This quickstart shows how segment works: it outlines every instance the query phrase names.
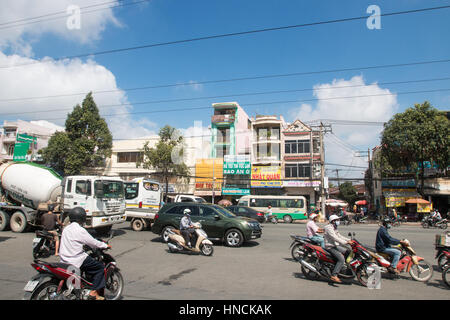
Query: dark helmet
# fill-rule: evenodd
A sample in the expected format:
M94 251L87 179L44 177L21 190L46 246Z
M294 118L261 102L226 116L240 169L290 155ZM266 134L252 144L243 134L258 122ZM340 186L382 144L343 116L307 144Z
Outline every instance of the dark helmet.
M48 211L49 211L53 212L55 208L55 205L53 204L48 204Z
M391 224L391 220L387 217L386 217L384 218L383 218L382 222L383 226L387 227L387 226Z
M81 207L76 207L72 209L71 209L69 213L69 218L70 222L77 222L80 224L84 224L86 221L86 211Z

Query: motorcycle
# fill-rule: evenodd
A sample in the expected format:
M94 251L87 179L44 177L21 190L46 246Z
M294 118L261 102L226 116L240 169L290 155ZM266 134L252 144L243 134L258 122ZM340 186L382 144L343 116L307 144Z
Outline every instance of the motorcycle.
M300 258L304 256L304 244L306 243L310 243L318 246L321 244L309 238L304 236L296 235L290 235L290 236L293 241L290 246L292 259L293 258L295 261L299 261Z
M37 236L33 239L32 246L33 259L43 258L47 258L55 254L55 246L54 235L44 230L36 230L35 235ZM57 230L58 234L59 239L61 236L60 228L58 226Z
M276 224L278 223L278 219L276 215L266 215L265 217L265 221L263 222L273 222L271 223Z
M435 258L437 259L438 263L439 270L443 270L444 266L450 263L450 247L437 244L435 246L436 252L436 256Z
M55 263L38 260L35 260L31 265L38 273L30 279L24 288L25 293L22 300L89 300L89 294L92 289L92 277L84 273L78 274L75 267L64 263ZM105 264L104 272L106 285L100 294L104 296L106 300L116 300L120 298L123 292L124 282L122 276L115 260L110 254L106 253L107 249L95 249L85 246L85 250L92 258ZM110 238L104 242L109 243L113 236L112 232Z
M450 264L446 264L444 268L442 274L442 278L445 284L450 288Z
M448 225L448 223L447 219L442 219L438 221L433 220L430 216L426 216L422 219L421 223L423 228L432 228L432 227L436 228L447 229Z
M196 236L196 243L194 247L190 248L187 245L184 238L179 230L173 229L168 229L168 243L169 251L173 253L176 252L190 252L201 253L206 256L211 256L213 253L213 243L207 238L207 234L202 228L201 223L193 223L194 227Z
M322 247L305 242L304 244L305 252L303 256L299 260L302 272L308 280L316 280L322 277L323 278L329 279L336 263L335 257L328 251ZM353 239L351 245L351 250L348 250L344 257L346 262L338 275L337 275L341 280L350 281L356 277L362 280L362 276L357 275L364 271L363 267L371 258L370 254L367 251L357 240ZM367 282L360 282L362 285L367 286Z
M397 248L402 252L397 266L392 266L392 267L396 268L402 273L407 271L414 280L424 282L428 281L433 276L433 269L430 263L429 263L423 258L417 255L411 246L409 241L405 238L405 244L401 244L392 247ZM367 247L373 259L365 263L364 268L373 267L371 268L378 267L381 272L385 273L389 272L387 268L391 266L391 258L389 254L377 252L374 248Z

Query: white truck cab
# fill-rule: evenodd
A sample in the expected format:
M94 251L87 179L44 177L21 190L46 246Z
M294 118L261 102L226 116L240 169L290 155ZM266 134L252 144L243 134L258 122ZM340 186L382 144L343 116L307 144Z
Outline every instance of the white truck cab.
M75 207L79 206L83 207L86 211L87 216L86 227L98 230L109 230L113 224L125 221L125 198L124 185L123 180L117 177L97 176L81 176L68 176L63 179L62 184L62 196L64 211L65 212Z
M174 202L191 202L206 203L206 200L203 198L198 196L190 195L176 195Z

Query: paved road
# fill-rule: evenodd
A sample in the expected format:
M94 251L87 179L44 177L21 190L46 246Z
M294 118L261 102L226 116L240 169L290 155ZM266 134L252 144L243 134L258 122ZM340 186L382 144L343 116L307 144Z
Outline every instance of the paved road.
M117 235L111 242L113 248L112 253L116 258L124 276L125 282L124 299L153 299L234 300L249 299L247 300L333 299L450 299L450 293L441 280L441 275L436 269L431 280L427 283L416 282L406 273L398 280L382 279L381 290L370 290L355 283L351 285L332 285L324 281L311 281L304 278L297 263L291 259L289 248L290 242L289 234L305 234L305 225L301 223L285 224L265 224L262 238L246 244L240 248L230 248L216 242L214 256L208 257L168 252L166 245L161 242L159 237L150 231L135 232L130 229L127 222L115 227ZM5 300L21 299L23 293L22 289L34 272L30 265L33 233L17 234L10 232L1 232L0 237L0 299ZM403 225L392 229L391 235L397 238L408 238L418 253L435 266L434 235L441 230L425 230L418 226ZM340 227L341 233L355 232L357 238L362 242L373 246L377 225L352 225Z

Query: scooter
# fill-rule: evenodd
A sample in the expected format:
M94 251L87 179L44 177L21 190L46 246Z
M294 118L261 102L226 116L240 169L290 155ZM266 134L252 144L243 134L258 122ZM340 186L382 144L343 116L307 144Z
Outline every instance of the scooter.
M36 230L36 236L33 240L32 245L33 259L43 258L47 258L55 254L55 244L54 235L44 230ZM59 239L61 236L60 229L59 226L57 230Z
M292 258L296 261L298 261L303 257L305 253L304 244L307 243L311 243L311 244L319 246L321 244L309 238L304 236L296 235L290 235L290 236L293 241L290 246Z
M265 217L265 221L266 223L270 221L271 222L274 224L277 224L278 222L278 217L275 215L266 215Z
M398 249L402 252L397 266L391 266L398 269L400 273L407 271L414 280L424 282L428 281L433 276L433 269L430 263L423 258L417 255L411 246L408 240L404 238L403 243L392 247ZM388 269L391 265L391 256L385 253L377 252L371 248L367 247L373 259L369 261L367 266L380 268L380 271L384 273L389 273Z
M184 238L179 230L173 229L168 229L168 240L167 244L171 253L180 252L188 252L201 253L206 256L212 256L213 252L213 243L207 238L207 234L202 228L201 223L193 223L194 227L196 236L196 243L194 247L190 248L187 245Z
M428 228L432 227L436 228L447 229L448 225L448 223L447 219L442 219L436 222L437 221L433 221L433 219L429 216L427 216L423 218L421 222L423 228Z

